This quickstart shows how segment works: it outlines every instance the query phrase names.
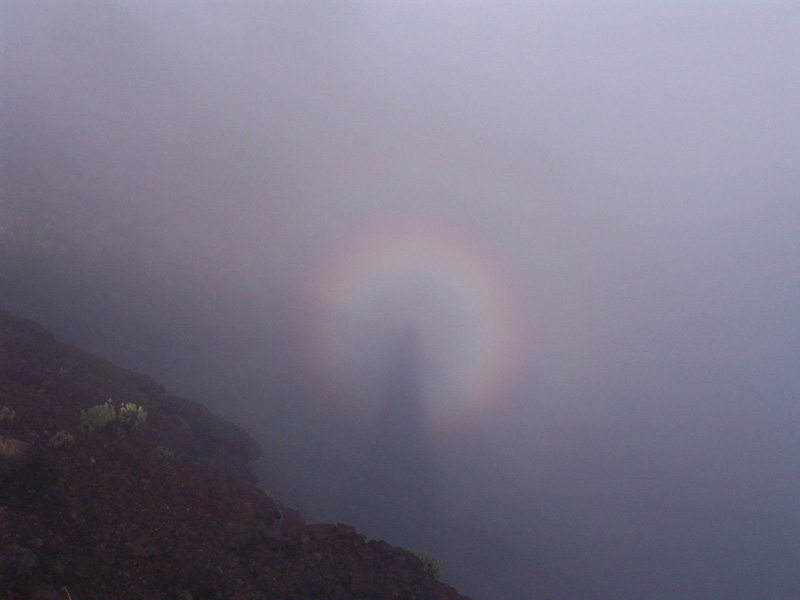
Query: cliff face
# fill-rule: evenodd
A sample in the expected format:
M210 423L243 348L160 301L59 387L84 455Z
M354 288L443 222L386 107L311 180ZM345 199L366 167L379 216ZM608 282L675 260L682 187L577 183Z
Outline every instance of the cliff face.
M346 525L306 525L297 514L257 488L248 464L260 456L261 449L244 430L216 416L196 402L172 396L150 378L123 369L59 342L40 325L0 312L0 599L138 600L142 598L242 600L320 598L356 599L405 598L446 600L465 598L430 575L416 556L383 542L370 541ZM86 410L110 400L118 419L89 431ZM141 407L148 415L137 427L118 412L126 403Z

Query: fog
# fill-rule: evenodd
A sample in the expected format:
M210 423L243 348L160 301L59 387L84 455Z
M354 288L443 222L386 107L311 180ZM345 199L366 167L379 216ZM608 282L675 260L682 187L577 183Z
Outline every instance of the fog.
M790 599L800 595L800 129L800 4L793 2L213 2L4 0L1 11L0 307L44 323L63 340L143 372L247 429L266 451L254 467L263 485L312 521L349 522L369 536L436 554L444 560L444 580L477 599Z

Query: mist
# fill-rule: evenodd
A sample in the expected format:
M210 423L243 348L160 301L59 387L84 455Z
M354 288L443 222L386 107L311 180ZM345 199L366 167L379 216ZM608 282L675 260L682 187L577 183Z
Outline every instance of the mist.
M310 521L347 522L373 537L435 554L444 560L444 580L476 599L789 599L800 594L800 368L800 5L794 2L725 3L473 2L291 2L4 1L0 6L0 306L41 322L63 340L145 373L247 429L266 451L254 467L263 485Z

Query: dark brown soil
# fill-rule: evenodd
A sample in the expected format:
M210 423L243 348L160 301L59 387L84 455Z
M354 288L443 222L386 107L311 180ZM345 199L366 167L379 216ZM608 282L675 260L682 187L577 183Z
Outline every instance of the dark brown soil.
M169 395L164 388L145 376L133 373L59 342L41 326L0 311L0 600L126 600L159 599L191 600L326 599L456 599L465 598L427 573L418 557L381 541L369 541L347 525L306 525L295 511L276 502L256 486L249 465L262 451L245 431L209 413L201 404ZM145 421L136 431L113 424L90 432L82 428L81 412L110 399L116 408L131 402L149 412ZM55 448L52 441L59 431L72 436L74 443Z

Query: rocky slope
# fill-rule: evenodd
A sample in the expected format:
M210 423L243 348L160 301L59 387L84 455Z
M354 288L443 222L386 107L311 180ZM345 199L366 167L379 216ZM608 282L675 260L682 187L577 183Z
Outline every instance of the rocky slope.
M261 449L244 430L214 415L198 403L173 396L146 376L132 373L60 342L38 324L0 312L0 597L4 600L115 600L166 599L184 600L333 599L464 599L456 591L435 579L416 556L381 541L370 541L347 525L306 525L298 514L257 488L248 463L259 457ZM118 418L101 428L99 414L83 413L110 400ZM142 408L148 415L138 426L121 418L124 404ZM99 426L88 431L89 422Z

